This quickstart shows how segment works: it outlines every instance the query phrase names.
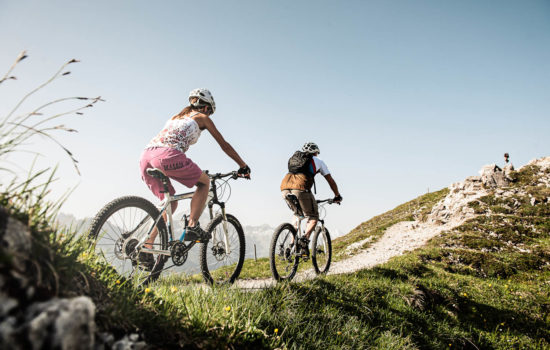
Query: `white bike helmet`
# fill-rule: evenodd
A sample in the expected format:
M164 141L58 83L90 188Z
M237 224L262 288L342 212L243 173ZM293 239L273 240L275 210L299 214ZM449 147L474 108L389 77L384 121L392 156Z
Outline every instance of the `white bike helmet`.
M206 104L210 105L212 108L212 113L214 113L216 109L216 107L214 99L211 93L208 89L202 88L198 88L193 90L192 90L189 95L189 100L191 104L195 107L201 107L205 105ZM191 103L191 99L196 96L198 99L195 103Z
M302 148L302 152L309 153L320 153L319 147L314 143L312 142L308 142L304 144Z

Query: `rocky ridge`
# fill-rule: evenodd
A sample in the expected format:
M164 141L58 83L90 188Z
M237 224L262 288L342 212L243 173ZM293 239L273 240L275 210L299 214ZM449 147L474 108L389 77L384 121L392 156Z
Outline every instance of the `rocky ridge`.
M388 228L380 239L369 247L365 249L359 248L364 244L369 242L369 238L355 244L352 248L356 254L347 259L333 263L328 274L335 274L350 273L386 262L393 257L423 246L427 241L443 232L454 228L477 215L475 211L469 204L491 193L500 196L511 196L519 190L508 187L514 180L514 167L510 164L502 168L494 164L481 167L478 176L470 176L463 181L451 184L448 195L434 206L425 220L403 221ZM547 171L550 167L550 156L530 161L526 166L534 165L539 167L538 177L540 186L550 187L550 175ZM242 288L262 288L276 284L272 279L237 281L237 285ZM294 281L307 280L315 277L313 270L308 270L297 275Z

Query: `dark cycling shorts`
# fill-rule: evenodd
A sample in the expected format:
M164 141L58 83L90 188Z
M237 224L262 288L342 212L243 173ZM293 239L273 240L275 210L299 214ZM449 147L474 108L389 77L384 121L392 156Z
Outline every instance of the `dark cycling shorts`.
M287 200L286 195L289 194L294 194L298 199L298 201L302 209L304 216L310 219L319 219L318 205L312 193L308 191L294 190L284 190L281 192L283 197L291 209L297 214L297 209L291 201Z

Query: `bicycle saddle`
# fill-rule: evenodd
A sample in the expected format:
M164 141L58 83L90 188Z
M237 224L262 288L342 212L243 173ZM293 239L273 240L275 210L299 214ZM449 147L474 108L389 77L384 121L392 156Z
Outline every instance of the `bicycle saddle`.
M293 203L299 205L299 203L298 199L296 195L292 194L291 195L290 193L286 195L286 198Z
M146 168L146 173L155 178L164 179L168 178L166 176L160 169L156 168L148 168L147 170Z
M298 199L296 195L290 193L286 195L287 203L288 203L290 208L295 214L299 216L303 216L303 211L301 207ZM292 205L289 204L291 203Z

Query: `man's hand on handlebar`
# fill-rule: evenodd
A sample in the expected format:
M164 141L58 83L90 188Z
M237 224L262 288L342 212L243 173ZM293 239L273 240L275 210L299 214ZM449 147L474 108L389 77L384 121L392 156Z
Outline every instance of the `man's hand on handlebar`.
M239 168L238 172L237 172L239 177L244 177L242 178L250 179L250 176L251 170L248 165L244 165L246 166Z
M336 203L340 204L341 203L343 199L341 195L338 195L333 198L333 202Z

